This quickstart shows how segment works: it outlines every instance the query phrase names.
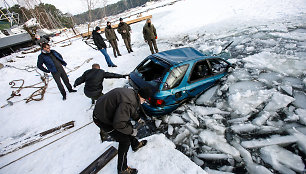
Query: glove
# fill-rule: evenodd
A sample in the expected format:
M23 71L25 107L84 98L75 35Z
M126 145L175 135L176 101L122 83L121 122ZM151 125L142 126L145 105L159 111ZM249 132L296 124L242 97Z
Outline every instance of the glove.
M156 35L155 39L159 38L157 37Z
M138 131L136 130L138 129L133 129L133 131L131 135L132 136L136 137Z
M138 123L143 124L146 122L144 120L140 118L138 121Z

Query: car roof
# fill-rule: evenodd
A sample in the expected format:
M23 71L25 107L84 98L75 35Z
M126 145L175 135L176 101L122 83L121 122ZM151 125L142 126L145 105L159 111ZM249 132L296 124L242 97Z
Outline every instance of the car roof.
M197 50L191 47L184 47L186 48L181 48L169 50L157 53L152 55L152 56L163 59L164 60L170 64L174 65L177 64L188 61L196 59L205 56L204 54Z

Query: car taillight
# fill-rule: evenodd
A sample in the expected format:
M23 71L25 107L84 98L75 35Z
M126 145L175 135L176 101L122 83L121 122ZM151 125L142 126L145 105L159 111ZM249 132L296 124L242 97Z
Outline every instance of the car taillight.
M159 107L164 105L165 103L165 101L160 99L157 99L149 98L149 103L154 106L159 106Z
M164 105L165 101L164 103L164 100L158 99L156 101L156 106L160 106Z

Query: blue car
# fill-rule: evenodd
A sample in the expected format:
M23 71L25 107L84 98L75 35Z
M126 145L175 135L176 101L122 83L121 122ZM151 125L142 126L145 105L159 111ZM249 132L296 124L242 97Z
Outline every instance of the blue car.
M187 48L180 48L157 53L149 56L142 61L135 69L134 71L130 73L130 78L129 82L132 87L138 89L138 88L147 86L153 88L154 95L149 100L149 102L143 104L143 108L147 114L153 116L164 115L170 113L176 109L182 104L188 100L197 97L216 83L220 79L226 75L231 64L226 60L231 56L229 52L223 51L216 55L209 52L207 53L203 53L193 48L189 47Z

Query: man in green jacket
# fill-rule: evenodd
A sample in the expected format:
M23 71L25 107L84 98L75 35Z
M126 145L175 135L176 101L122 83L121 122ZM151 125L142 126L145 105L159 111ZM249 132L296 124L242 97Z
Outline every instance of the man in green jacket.
M151 19L147 19L146 23L143 28L143 36L146 43L148 43L149 46L152 54L154 54L153 46L154 46L155 52L158 53L158 49L156 44L157 34L156 35L156 30L153 24L151 24Z
M118 33L120 33L128 51L128 53L133 52L132 48L131 47L131 40L130 35L131 29L129 25L127 23L123 22L123 20L121 17L119 20L120 22L118 26L118 30L117 28Z
M107 23L107 27L105 29L105 35L106 37L109 41L113 49L114 57L121 56L120 52L119 51L117 41L119 41L119 40L114 30L111 25L111 22L108 21Z

